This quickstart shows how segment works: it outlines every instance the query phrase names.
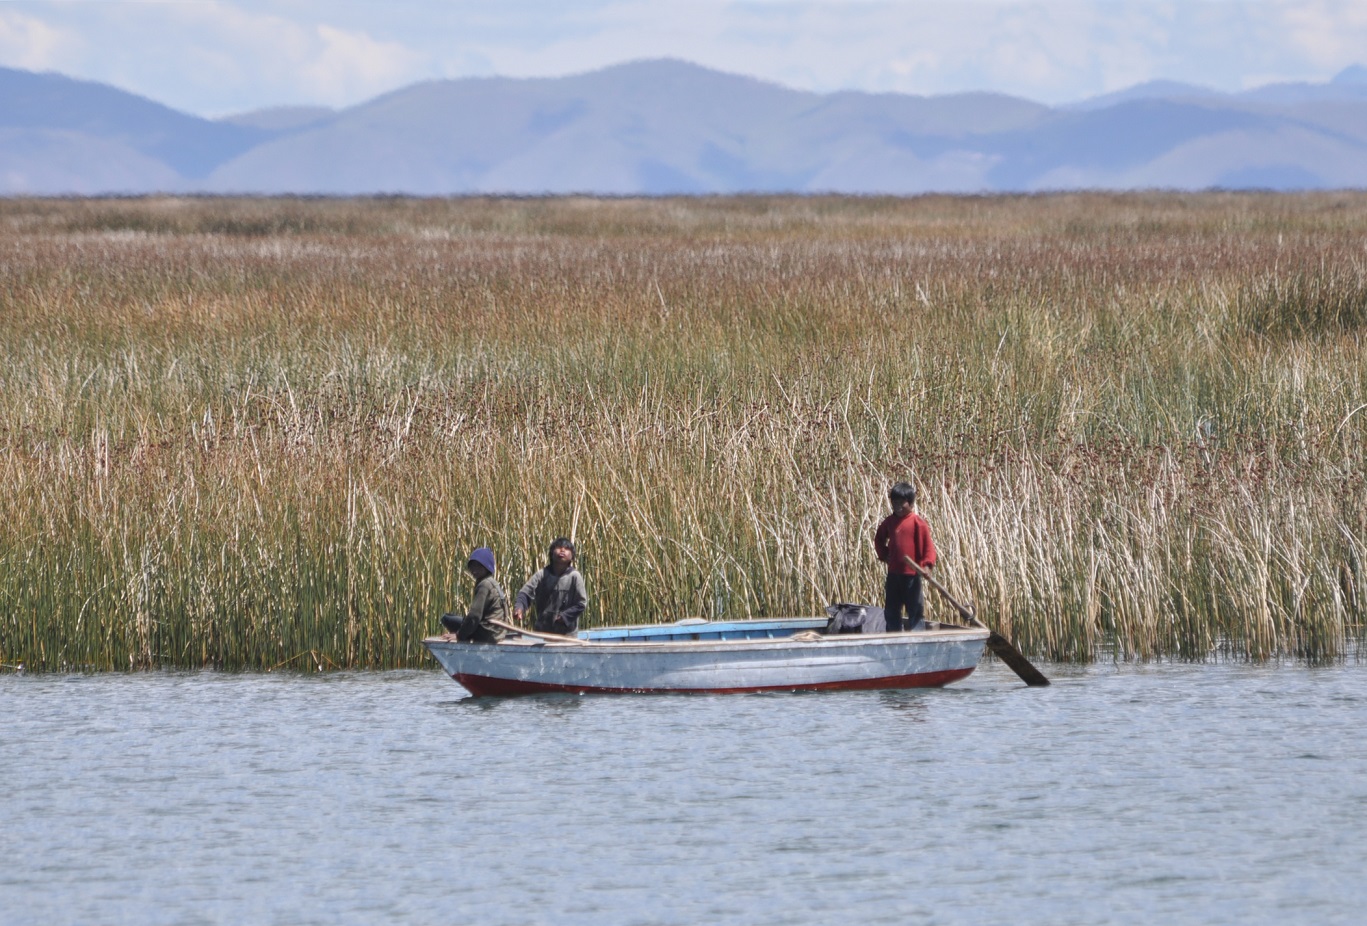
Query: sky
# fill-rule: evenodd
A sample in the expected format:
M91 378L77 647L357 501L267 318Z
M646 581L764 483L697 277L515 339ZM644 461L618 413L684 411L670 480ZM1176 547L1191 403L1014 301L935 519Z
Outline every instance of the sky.
M632 60L670 57L811 91L855 90L931 94L978 90L1003 92L1051 104L1071 102L1161 78L1232 91L1283 81L1323 82L1350 65L1367 63L1367 0L907 0L326 0L0 0L0 65L105 82L187 112L210 117L281 105L347 106L422 80L483 76L561 76Z

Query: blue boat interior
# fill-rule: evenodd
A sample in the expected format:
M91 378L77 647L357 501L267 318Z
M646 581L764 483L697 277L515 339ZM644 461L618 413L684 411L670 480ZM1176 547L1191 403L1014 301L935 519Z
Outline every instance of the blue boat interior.
M829 619L821 617L734 621L708 621L697 617L670 624L598 628L579 631L576 636L581 639L600 642L662 642L731 640L777 638L785 638L802 631L824 631Z

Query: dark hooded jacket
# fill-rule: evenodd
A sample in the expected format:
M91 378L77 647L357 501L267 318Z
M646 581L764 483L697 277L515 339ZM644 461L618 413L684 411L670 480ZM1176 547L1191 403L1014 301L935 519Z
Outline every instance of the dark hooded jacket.
M461 641L487 643L498 642L506 635L506 631L488 622L492 619L507 622L509 617L505 593L493 575L487 575L476 583L469 611L457 632L457 638Z
M535 631L563 634L573 634L577 628L577 622L587 607L587 591L582 575L572 565L562 574L557 576L549 567L542 568L522 587L516 598L515 607L525 612L533 602L536 609L534 624Z
M507 623L509 617L505 594L493 574L497 567L492 549L480 546L471 552L467 562L481 565L489 574L476 582L469 612L456 629L457 639L466 642L491 643L498 642L506 635L506 631L490 622L495 619Z

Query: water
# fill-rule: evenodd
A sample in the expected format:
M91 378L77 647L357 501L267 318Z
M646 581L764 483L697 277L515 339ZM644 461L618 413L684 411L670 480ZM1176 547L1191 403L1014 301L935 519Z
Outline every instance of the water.
M1238 923L1357 923L1367 902L1367 688L1360 665L1323 669L1236 666L1050 667L1054 687L1026 690L1002 667L988 664L963 684L936 691L738 696L471 699L437 671L327 676L181 674L0 678L0 922L19 924L373 923L598 924Z

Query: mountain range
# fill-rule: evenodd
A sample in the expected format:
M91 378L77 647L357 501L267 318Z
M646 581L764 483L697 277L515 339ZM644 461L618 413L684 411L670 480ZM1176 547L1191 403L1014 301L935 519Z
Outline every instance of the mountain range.
M674 60L651 59L561 78L472 78L419 83L342 110L306 107L268 109L210 121L104 84L0 67L0 195L187 193L312 194L648 194L763 192L921 193L926 192L1027 192L1070 189L1225 188L1301 189L1367 187L1367 69L1354 65L1326 83L1275 84L1235 94L1161 80L1066 106L1049 106L999 93L968 93L934 96L861 92L811 93Z

